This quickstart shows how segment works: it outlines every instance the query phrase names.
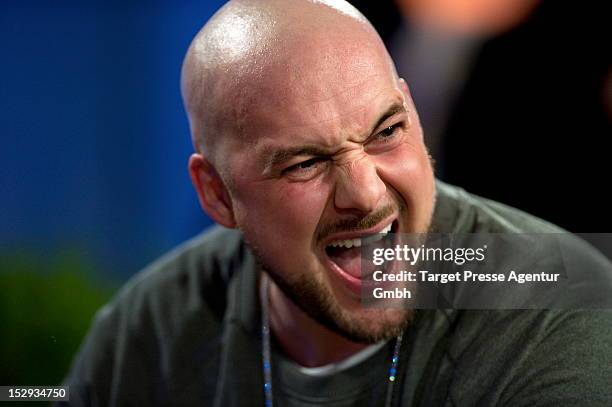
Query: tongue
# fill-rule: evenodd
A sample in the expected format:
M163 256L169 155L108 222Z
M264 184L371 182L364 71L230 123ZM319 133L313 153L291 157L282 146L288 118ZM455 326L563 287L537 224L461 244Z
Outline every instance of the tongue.
M361 251L359 247L354 247L352 248L333 248L329 249L328 254L331 260L333 261L348 274L356 278L361 278L361 256L360 258Z

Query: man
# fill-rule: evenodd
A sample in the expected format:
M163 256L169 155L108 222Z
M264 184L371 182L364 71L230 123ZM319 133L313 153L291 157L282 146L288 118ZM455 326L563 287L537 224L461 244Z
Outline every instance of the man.
M182 88L196 152L189 159L189 170L203 210L224 228L215 228L171 253L134 278L97 317L66 382L71 385L72 405L152 405L247 406L270 405L288 406L469 405L609 405L612 400L609 384L612 362L612 317L609 312L569 311L413 311L409 309L367 308L360 304L359 254L348 248L380 233L471 232L557 232L556 227L507 207L469 195L460 189L435 182L418 118L406 84L398 75L379 37L359 12L343 1L277 0L230 1L211 19L193 41L184 62Z

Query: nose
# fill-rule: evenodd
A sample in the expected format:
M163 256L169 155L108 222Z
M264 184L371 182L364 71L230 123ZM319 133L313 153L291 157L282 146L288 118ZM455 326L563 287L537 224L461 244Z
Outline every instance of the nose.
M334 203L337 210L345 212L354 212L360 214L367 214L377 209L386 192L386 186L377 172L377 168L370 158L366 156L362 156L343 164L339 169L335 188Z

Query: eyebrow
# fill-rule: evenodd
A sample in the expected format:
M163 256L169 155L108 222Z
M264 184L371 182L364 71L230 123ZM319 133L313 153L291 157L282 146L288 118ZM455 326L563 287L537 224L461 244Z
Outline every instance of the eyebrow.
M302 146L288 147L290 148L276 149L271 148L265 150L260 159L265 169L269 169L277 166L289 160L294 157L303 155L312 156L321 156L330 155L331 151L320 147L316 145L300 145ZM371 132L384 123L389 118L399 113L406 112L407 111L403 103L396 101L382 114L370 131Z
M407 113L406 107L403 103L396 101L390 106L384 114L380 117L375 126L372 127L370 131L373 131L380 126L389 118L399 113Z
M283 149L271 150L262 154L262 158L261 161L266 169L272 168L284 163L294 157L303 155L314 156L323 156L331 154L331 151L327 150L315 145L300 145L302 146L291 147Z

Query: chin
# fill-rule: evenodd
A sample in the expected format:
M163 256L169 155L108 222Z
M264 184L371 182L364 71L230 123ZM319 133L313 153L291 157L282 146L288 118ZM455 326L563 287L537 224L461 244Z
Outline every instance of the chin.
M360 343L371 344L384 340L388 340L396 337L404 331L409 325L413 318L414 311L409 309L362 309L359 315L350 316L346 316L340 321L338 321L338 333L352 341Z

